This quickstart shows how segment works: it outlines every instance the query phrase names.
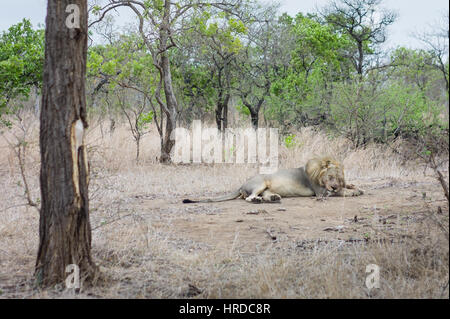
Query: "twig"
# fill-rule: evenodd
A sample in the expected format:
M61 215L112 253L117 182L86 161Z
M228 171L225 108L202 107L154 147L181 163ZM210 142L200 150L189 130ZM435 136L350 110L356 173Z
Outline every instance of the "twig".
M12 143L3 135L4 140L7 142L18 158L20 171L25 190L25 197L27 201L27 205L36 208L37 211L40 212L40 209L38 205L32 200L31 195L29 188L28 183L25 172L25 164L24 155L22 155L22 150L23 148L23 153L25 153L26 147L26 143L25 139L20 139L20 138L16 136L16 138L18 141L17 146Z
M0 211L1 212L3 212L9 209L19 207L30 205L27 203L22 203L24 204L19 204L10 206L5 208L1 210Z
M275 241L277 238L271 231L270 229L267 229L266 232L270 237L271 239Z
M38 211L39 212L40 210L37 204L32 200L27 180L25 173L25 163L21 153L21 146L19 143L17 155L19 160L19 165L22 178L24 185L26 198L29 206L35 207Z
M91 229L92 231L104 226L108 225L114 222L129 216L131 216L134 214L132 213L128 214L127 214L119 217L108 222L101 223L101 224L95 227L94 227Z

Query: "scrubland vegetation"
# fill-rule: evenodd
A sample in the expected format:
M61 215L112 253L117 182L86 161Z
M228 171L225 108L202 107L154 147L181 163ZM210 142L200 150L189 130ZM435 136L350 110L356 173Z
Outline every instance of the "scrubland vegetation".
M86 138L90 172L89 193L93 261L101 268L99 277L76 294L59 286L38 290L34 285L34 270L39 241L40 174L39 117L44 55L44 31L33 27L26 18L0 35L0 298L449 298L448 135L449 108L448 15L416 37L424 41L421 49L398 47L387 52L382 46L397 16L377 0L334 0L316 12L289 16L274 5L250 1L227 0L219 1L136 1L134 6L126 1L89 1L91 38L87 54L86 94L88 127ZM243 201L188 206L181 204L182 197L218 195L230 191L257 172L256 164L172 164L170 158L175 143L169 138L176 126L188 127L196 120L222 131L232 127L274 127L279 129L279 167L300 167L312 156L331 155L344 163L347 180L367 190L364 196L356 198L328 198L322 202L312 198L283 199L281 204L252 205ZM117 31L112 8L119 4L140 13L126 30ZM365 284L366 265L380 265L380 288L368 289Z

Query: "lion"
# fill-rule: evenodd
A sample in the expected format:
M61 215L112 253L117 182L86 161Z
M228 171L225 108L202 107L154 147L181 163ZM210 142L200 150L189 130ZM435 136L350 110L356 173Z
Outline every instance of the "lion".
M364 194L364 191L350 184L346 184L344 176L344 169L341 163L329 157L323 157L310 159L303 167L279 170L275 173L271 174L260 174L253 177L247 181L237 190L221 197L211 199L197 200L184 199L182 203L196 203L219 202L241 198L253 203L270 202L280 202L282 197L309 197L314 196L321 198L332 196L339 196L343 197L352 196L358 196Z

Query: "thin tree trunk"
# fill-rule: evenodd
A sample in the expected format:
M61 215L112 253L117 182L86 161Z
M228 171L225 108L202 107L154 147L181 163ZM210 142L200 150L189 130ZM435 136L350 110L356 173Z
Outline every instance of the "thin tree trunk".
M225 102L223 108L223 127L223 131L228 128L228 106L230 98L230 94L227 94L226 97Z
M164 85L163 87L166 101L166 127L163 144L161 150L160 163L171 163L170 153L175 143L170 137L172 132L176 127L178 115L178 106L173 87L171 73L169 57L167 52L168 48L170 21L170 9L171 3L169 0L165 0L164 5L164 12L163 23L160 28L160 41L159 39L161 56L160 64L162 80Z
M434 154L431 154L429 161L431 164L431 166L437 175L437 178L441 185L445 196L447 200L448 203L449 199L449 191L445 178L442 173L439 169L436 163Z
M140 148L140 141L141 137L139 136L138 135L135 139L136 143L136 164L139 164Z
M40 123L40 140L41 162L40 178L42 203L40 212L39 245L35 269L36 284L43 286L48 286L64 282L67 276L66 267L72 263L79 267L81 279L89 282L97 277L98 269L91 257L91 228L89 218L88 184L89 178L87 152L84 142L84 132L87 127L86 115L85 82L87 43L87 0L49 0L47 9L45 58ZM68 28L66 20L70 13L66 13L69 4L77 6L80 14L78 27Z
M219 93L219 98L217 103L216 114L216 123L218 130L223 131L227 128L228 124L227 115L228 117L228 105L230 97L230 95L228 92L223 98L222 93Z
M171 120L170 116L168 114L166 122L166 127L164 137L162 141L160 162L163 163L170 163L171 161L170 154L175 142L174 140L170 139L170 136L174 128L173 123L176 123L176 120Z
M220 101L219 101L217 105L216 111L215 112L215 116L217 128L218 130L222 131L222 117L223 107Z
M258 127L259 118L258 113L260 112L257 112L252 109L250 109L251 121L252 127L256 130Z
M363 69L363 63L364 55L363 46L362 42L358 42L358 55L357 68L357 72L360 78L362 77Z

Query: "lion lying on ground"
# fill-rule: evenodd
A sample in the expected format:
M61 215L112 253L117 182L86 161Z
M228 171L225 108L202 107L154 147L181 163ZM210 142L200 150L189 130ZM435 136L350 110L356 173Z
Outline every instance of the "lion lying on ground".
M184 199L182 203L195 203L218 202L230 200L238 198L245 198L246 201L255 203L268 202L279 202L282 197L305 197L314 196L318 197L337 196L358 196L363 194L362 190L358 189L353 185L346 184L345 182L343 165L329 157L310 159L304 167L280 170L273 174L259 174L250 179L234 192L221 197L211 199L197 200Z

